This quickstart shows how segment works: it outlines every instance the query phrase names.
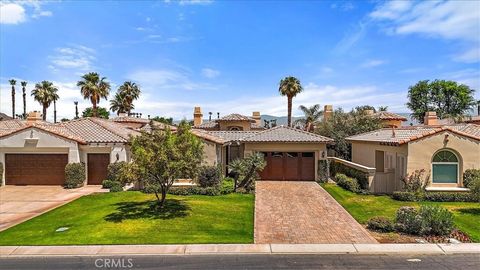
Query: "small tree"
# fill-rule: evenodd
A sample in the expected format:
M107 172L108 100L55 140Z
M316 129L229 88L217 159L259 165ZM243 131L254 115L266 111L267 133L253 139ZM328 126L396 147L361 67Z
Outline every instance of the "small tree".
M232 171L232 173L235 183L235 192L237 188L243 188L250 191L255 180L259 179L259 172L263 170L266 165L266 162L263 155L260 153L255 153L244 158L233 161L229 166Z
M194 178L198 174L203 158L203 146L200 140L196 136L191 133L190 128L186 122L182 122L179 126L176 133L172 133L168 128L164 131L154 131L150 133L143 132L142 134L131 139L131 144L132 158L138 174L145 185L146 188L154 192L158 202L159 208L163 207L167 192L177 178Z
M428 185L429 183L430 175L426 174L426 170L422 169L423 170L417 170L408 175L402 179L402 181L404 185L403 187L404 191L409 192L414 192L418 193L423 192Z
M109 113L107 109L102 107L97 107L97 109L98 117L106 119L110 118L109 117ZM91 107L87 107L82 113L82 117L94 117L93 108Z

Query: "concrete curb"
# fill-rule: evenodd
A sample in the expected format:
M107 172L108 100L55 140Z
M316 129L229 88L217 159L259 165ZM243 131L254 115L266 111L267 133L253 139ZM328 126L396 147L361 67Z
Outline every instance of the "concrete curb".
M111 256L134 255L196 255L219 254L445 254L457 254L461 253L480 254L480 244L476 243L464 244L227 244L183 245L96 245L74 246L0 246L0 257L21 257L44 256Z

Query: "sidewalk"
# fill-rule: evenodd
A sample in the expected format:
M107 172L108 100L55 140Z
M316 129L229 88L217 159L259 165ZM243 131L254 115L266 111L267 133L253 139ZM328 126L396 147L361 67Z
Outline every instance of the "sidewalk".
M480 244L474 243L467 243L463 244L216 244L194 245L96 245L74 246L0 246L0 257L20 257L43 256L105 256L136 255L192 255L215 254L449 254L470 253L480 254Z

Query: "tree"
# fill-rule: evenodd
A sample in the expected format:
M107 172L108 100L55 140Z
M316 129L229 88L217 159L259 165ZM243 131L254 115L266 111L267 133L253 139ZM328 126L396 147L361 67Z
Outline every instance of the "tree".
M57 113L56 106L56 102L59 98L58 94L57 96L56 94L53 98L54 110L54 123L58 122L57 121Z
M298 94L303 91L303 88L300 82L297 78L291 76L287 77L286 77L280 81L279 86L279 91L282 96L287 96L287 100L288 102L287 106L288 114L288 126L291 127L292 102L293 98L294 97Z
M475 104L475 100L473 96L474 90L469 88L469 86L452 81L439 80L435 80L431 82L427 80L423 80L414 85L409 87L408 96L409 101L406 105L412 112L412 117L421 123L423 123L425 113L429 111L435 111L440 119L451 117L462 117Z
M195 178L199 172L203 157L203 147L202 143L196 136L192 134L190 128L186 122L181 122L176 133L172 133L168 128L164 131L142 132L140 136L132 137L130 141L133 165L136 169L136 174L140 176L145 188L154 192L158 203L158 207L163 207L166 197L167 192L176 179L185 178Z
M107 109L103 107L97 107L97 114L99 118L109 119L109 113ZM87 107L82 113L82 117L94 117L93 110L93 108L91 107Z
M388 111L388 106L379 106L377 111L385 112Z
M364 105L360 106L356 106L354 109L355 111L364 113L365 111L369 110L374 112L375 114L376 112L376 111L375 107L374 107L370 105Z
M154 116L156 117L151 118L151 120L165 124L169 125L173 125L173 118L171 117L167 118L167 117Z
M332 138L336 144L327 146L334 151L336 156L347 160L351 160L351 145L344 139L347 137L366 132L373 131L382 127L380 119L366 115L362 109L355 109L347 113L340 108L334 111L334 115L329 119L321 122L316 126L315 133Z
M42 106L42 115L44 122L46 119L47 109L51 104L53 101L58 99L59 97L57 93L59 89L55 87L52 82L48 81L43 81L41 82L36 84L34 89L31 91L31 95L33 96L35 101L39 102Z
M80 87L84 99L90 99L92 106L93 117L98 117L97 105L101 98L107 99L110 89L110 83L106 82L106 77L100 77L98 73L94 72L90 72L82 76L82 80L78 81L76 85Z
M22 89L23 105L23 119L26 119L27 115L26 110L26 89L27 83L26 81L22 81L21 83Z
M133 109L133 105L132 104L132 108L129 108L121 94L117 92L112 100L110 100L110 110L118 115L121 113L125 113L126 112L130 110L128 109Z
M9 82L12 88L11 94L12 96L12 118L14 119L16 118L15 113L15 90L16 80L12 79L10 80L9 81Z
M259 173L266 167L266 162L263 154L259 153L254 153L242 159L238 159L234 160L228 165L231 170L235 185L234 191L240 188L250 191L255 180L259 179Z
M320 105L319 104L315 104L315 105L308 107L308 108L302 105L299 106L299 109L304 113L304 117L295 121L296 124L299 124L303 126L304 130L309 131L309 132L313 131L315 124L317 124L320 120L321 116L323 115L323 111L320 109Z
M139 87L136 83L130 81L126 81L119 87L118 92L123 99L126 106L126 111L129 115L134 106L133 105L133 101L139 98L141 91Z

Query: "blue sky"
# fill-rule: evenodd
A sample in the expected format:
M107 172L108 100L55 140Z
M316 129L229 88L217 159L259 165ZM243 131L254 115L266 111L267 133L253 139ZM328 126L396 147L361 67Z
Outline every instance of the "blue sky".
M124 80L133 80L141 86L144 95L135 103L136 111L152 115L170 116L176 119L191 118L194 106L201 106L205 114L209 111L225 114L236 112L249 115L253 111L280 116L286 115L286 99L278 95L278 83L281 78L292 75L300 79L305 89L294 101L294 114L299 116L298 105L329 104L347 109L364 104L388 106L393 112L408 112L405 106L408 87L423 79L452 79L478 90L475 97L480 98L480 2L442 1L438 2L328 1L195 1L121 1L117 2L91 1L2 1L0 19L0 111L11 114L10 78L28 81L28 92L41 80L52 80L59 88L58 116L73 118L73 101L78 99L80 110L90 105L89 101L82 99L76 84L81 74L95 70L108 78L112 85L111 97ZM41 110L40 106L29 97L27 101L28 110ZM20 86L17 86L17 112L22 111ZM48 119L53 118L53 109L49 108ZM108 101L102 100L99 106L108 106Z

